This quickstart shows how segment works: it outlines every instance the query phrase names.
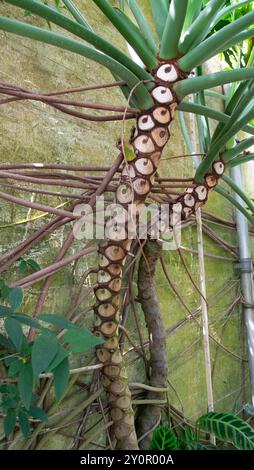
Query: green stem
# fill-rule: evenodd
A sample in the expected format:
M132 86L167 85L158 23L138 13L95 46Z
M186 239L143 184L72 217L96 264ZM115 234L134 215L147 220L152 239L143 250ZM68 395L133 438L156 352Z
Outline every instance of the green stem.
M189 29L191 25L194 21L199 15L202 7L203 1L204 0L189 0L188 6L187 10L184 24L183 28L183 32L185 32Z
M241 204L236 201L234 197L229 194L224 188L219 185L217 185L214 191L221 195L225 198L241 212L245 215L245 217L249 220L252 225L254 225L254 217L252 217L249 213Z
M239 188L231 178L226 175L225 174L222 178L233 191L244 201L254 216L254 205L250 198Z
M68 18L54 9L33 0L6 0L7 3L23 8L59 26L90 43L97 49L103 52L125 66L139 78L142 80L148 80L152 77L119 49L114 46L97 35L86 27Z
M179 48L180 54L185 54L194 46L200 43L207 35L211 28L211 24L216 16L218 11L226 2L226 0L211 0L208 4L198 16L191 26L189 30L186 34L185 38Z
M75 5L72 0L62 0L63 3L68 10L72 15L77 22L82 25L88 29L92 30L91 26L89 24L81 13Z
M117 29L126 40L133 48L146 66L151 70L157 66L157 61L156 57L153 52L149 48L141 34L133 24L124 17L124 15L118 13L118 11L111 6L108 0L92 0Z
M210 58L216 55L220 51L224 50L224 45L231 41L231 44L234 43L234 36L239 33L243 31L244 28L247 28L253 24L254 20L254 11L245 15L241 18L226 26L219 31L215 33L192 50L179 60L179 65L181 69L187 72L191 70Z
M178 0L171 0L170 6L168 14L166 23L163 34L159 54L162 59L170 59L178 57L178 48L179 42L183 27L187 9L188 4L188 0L181 0L181 2Z
M195 93L208 88L212 88L223 84L230 83L237 81L246 80L254 78L254 67L248 67L248 68L232 70L228 71L217 72L200 77L189 78L176 83L174 86L174 89L180 101L187 95L190 94Z
M85 44L67 37L60 34L49 31L15 20L4 17L0 17L0 29L21 36L29 38L61 48L85 57L101 64L113 72L123 80L126 81L130 88L135 88L134 93L138 100L139 105L141 109L148 109L153 105L153 101L148 91L142 83L138 86L139 80L133 73L121 64L110 57L84 45Z

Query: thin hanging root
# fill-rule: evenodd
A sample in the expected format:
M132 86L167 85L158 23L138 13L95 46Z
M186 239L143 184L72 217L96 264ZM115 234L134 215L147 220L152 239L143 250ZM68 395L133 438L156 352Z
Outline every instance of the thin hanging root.
M166 334L161 316L160 308L156 293L155 284L155 273L156 265L161 256L162 249L161 244L155 241L148 241L144 247L144 255L140 260L138 275L138 297L144 312L148 332L151 339L150 346L150 382L151 390L147 393L146 400L164 399L164 394L158 396L158 392L153 391L153 387L159 387L165 391L168 369L166 341ZM145 405L139 407L137 419L137 430L138 436L144 436L140 441L140 449L148 449L152 433L148 431L153 429L156 423L160 422L161 411L161 407L151 404Z
M157 69L152 72L154 76L154 87L151 92L155 105L149 110L139 114L129 142L133 149L133 159L127 162L126 157L115 196L115 201L122 210L112 215L107 221L105 227L106 239L99 247L99 257L98 286L94 291L97 301L94 309L95 313L95 333L105 339L104 344L98 348L97 353L98 358L104 365L102 370L104 387L107 393L111 416L114 423L112 428L113 435L116 439L116 447L120 449L137 449L138 445L130 392L122 355L119 348L119 324L120 320L119 305L122 271L131 246L131 239L136 237L137 220L139 207L144 203L154 184L156 172L161 159L161 154L170 136L170 128L178 102L177 98L173 90L173 84L187 77L179 68L175 60L161 63ZM169 225L173 227L176 223L186 220L200 207L206 202L209 193L217 183L218 179L222 176L225 166L221 160L213 164L212 172L207 175L203 184L189 183L189 187L176 200L169 203L170 211ZM125 152L122 137L119 146L121 153L124 157ZM170 74L168 71L170 63Z

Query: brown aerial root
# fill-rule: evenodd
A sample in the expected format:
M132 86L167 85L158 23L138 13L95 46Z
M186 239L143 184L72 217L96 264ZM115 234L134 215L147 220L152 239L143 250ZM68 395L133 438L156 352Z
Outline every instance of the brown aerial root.
M161 315L159 303L156 292L155 272L157 263L161 257L162 249L161 244L154 240L148 240L143 249L143 255L140 259L138 274L138 298L141 304L145 317L149 338L150 336L150 363L149 361L150 370L149 385L153 387L165 388L168 371L167 351L166 342L166 333ZM161 414L161 406L153 404L139 406L136 424L138 437L145 436L139 441L140 449L149 449L149 446L153 429L160 420ZM161 394L153 391L148 391L146 397L147 400L157 400L164 397L162 392Z

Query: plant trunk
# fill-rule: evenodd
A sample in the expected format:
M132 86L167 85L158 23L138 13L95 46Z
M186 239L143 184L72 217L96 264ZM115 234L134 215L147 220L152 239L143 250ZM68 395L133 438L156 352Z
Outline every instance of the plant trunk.
M104 344L97 349L97 357L104 365L102 370L104 387L107 394L113 426L113 433L117 442L116 447L123 450L138 449L137 439L134 422L134 414L131 403L131 394L129 389L127 376L119 346L118 325L121 320L119 312L119 297L121 286L122 271L131 245L130 227L134 235L137 225L138 210L142 206L151 190L163 150L170 137L170 127L179 101L172 87L177 82L187 77L180 69L174 59L170 61L161 61L159 67L152 72L154 79L154 88L150 91L155 105L148 111L140 112L129 142L133 150L133 160L129 162L125 161L116 193L115 202L118 208L105 224L105 240L99 245L99 258L98 287L94 290L97 302L94 309L95 313L95 333L105 339ZM173 226L173 214L176 210L180 215L176 223L187 218L206 201L209 189L213 188L217 181L217 171L223 174L224 166L223 162L217 162L213 174L207 176L205 185L199 184L189 189L170 205L170 225ZM123 154L126 154L121 145L120 149Z
M157 263L161 256L162 250L161 244L156 241L148 241L143 250L143 255L140 260L138 274L138 298L141 304L144 313L150 341L150 376L149 385L156 387L165 388L167 379L168 369L166 338L166 334L163 321L161 315L159 303L156 292L155 272ZM137 419L137 432L139 437L144 436L140 441L140 449L149 449L152 433L155 428L159 424L161 416L161 407L158 405L144 405L139 408ZM165 394L151 391L146 394L146 399L153 400L163 399Z

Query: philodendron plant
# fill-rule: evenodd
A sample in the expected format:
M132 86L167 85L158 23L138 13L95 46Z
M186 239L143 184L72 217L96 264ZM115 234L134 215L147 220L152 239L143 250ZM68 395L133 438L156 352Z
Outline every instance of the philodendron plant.
M245 6L253 3L248 1L237 2L222 0L150 0L155 29L148 23L140 6L142 2L128 0L118 3L119 9L108 0L91 0L124 38L139 60L135 60L93 31L83 14L86 10L80 12L73 1L47 2L32 0L5 0L7 4L13 5L45 19L51 25L51 29L42 28L8 17L0 17L1 30L62 48L99 63L111 71L115 79L122 82L122 90L128 106L135 110L136 121L128 142L119 139L119 149L124 161L115 199L122 209L118 226L99 246L99 265L97 283L94 293L96 298L95 313L95 330L105 341L97 350L98 359L103 365L102 374L113 423L112 434L116 440L116 447L122 449L138 449L138 444L128 381L119 344L118 328L119 322L119 297L123 267L131 245L127 231L127 207L131 212L132 223L135 229L139 209L151 191L163 151L170 138L170 129L177 110L195 113L220 122L208 143L205 156L198 167L194 179L182 194L169 203L169 225L188 219L206 202L210 192L215 188L223 175L227 164L240 164L242 157L235 158L253 144L253 136L232 149L229 143L241 129L254 136L254 130L249 123L254 117L251 101L254 95L254 70L251 59L247 67L200 75L195 71L207 60L253 36L254 13L251 9L231 22L221 22L223 18ZM202 103L190 102L183 98L210 88L236 82L235 92L228 103L224 113L213 110ZM250 221L254 223L254 215L240 207ZM63 29L63 33L54 32L54 24ZM227 197L226 191L219 187L219 191ZM108 227L112 226L112 220L107 220Z

